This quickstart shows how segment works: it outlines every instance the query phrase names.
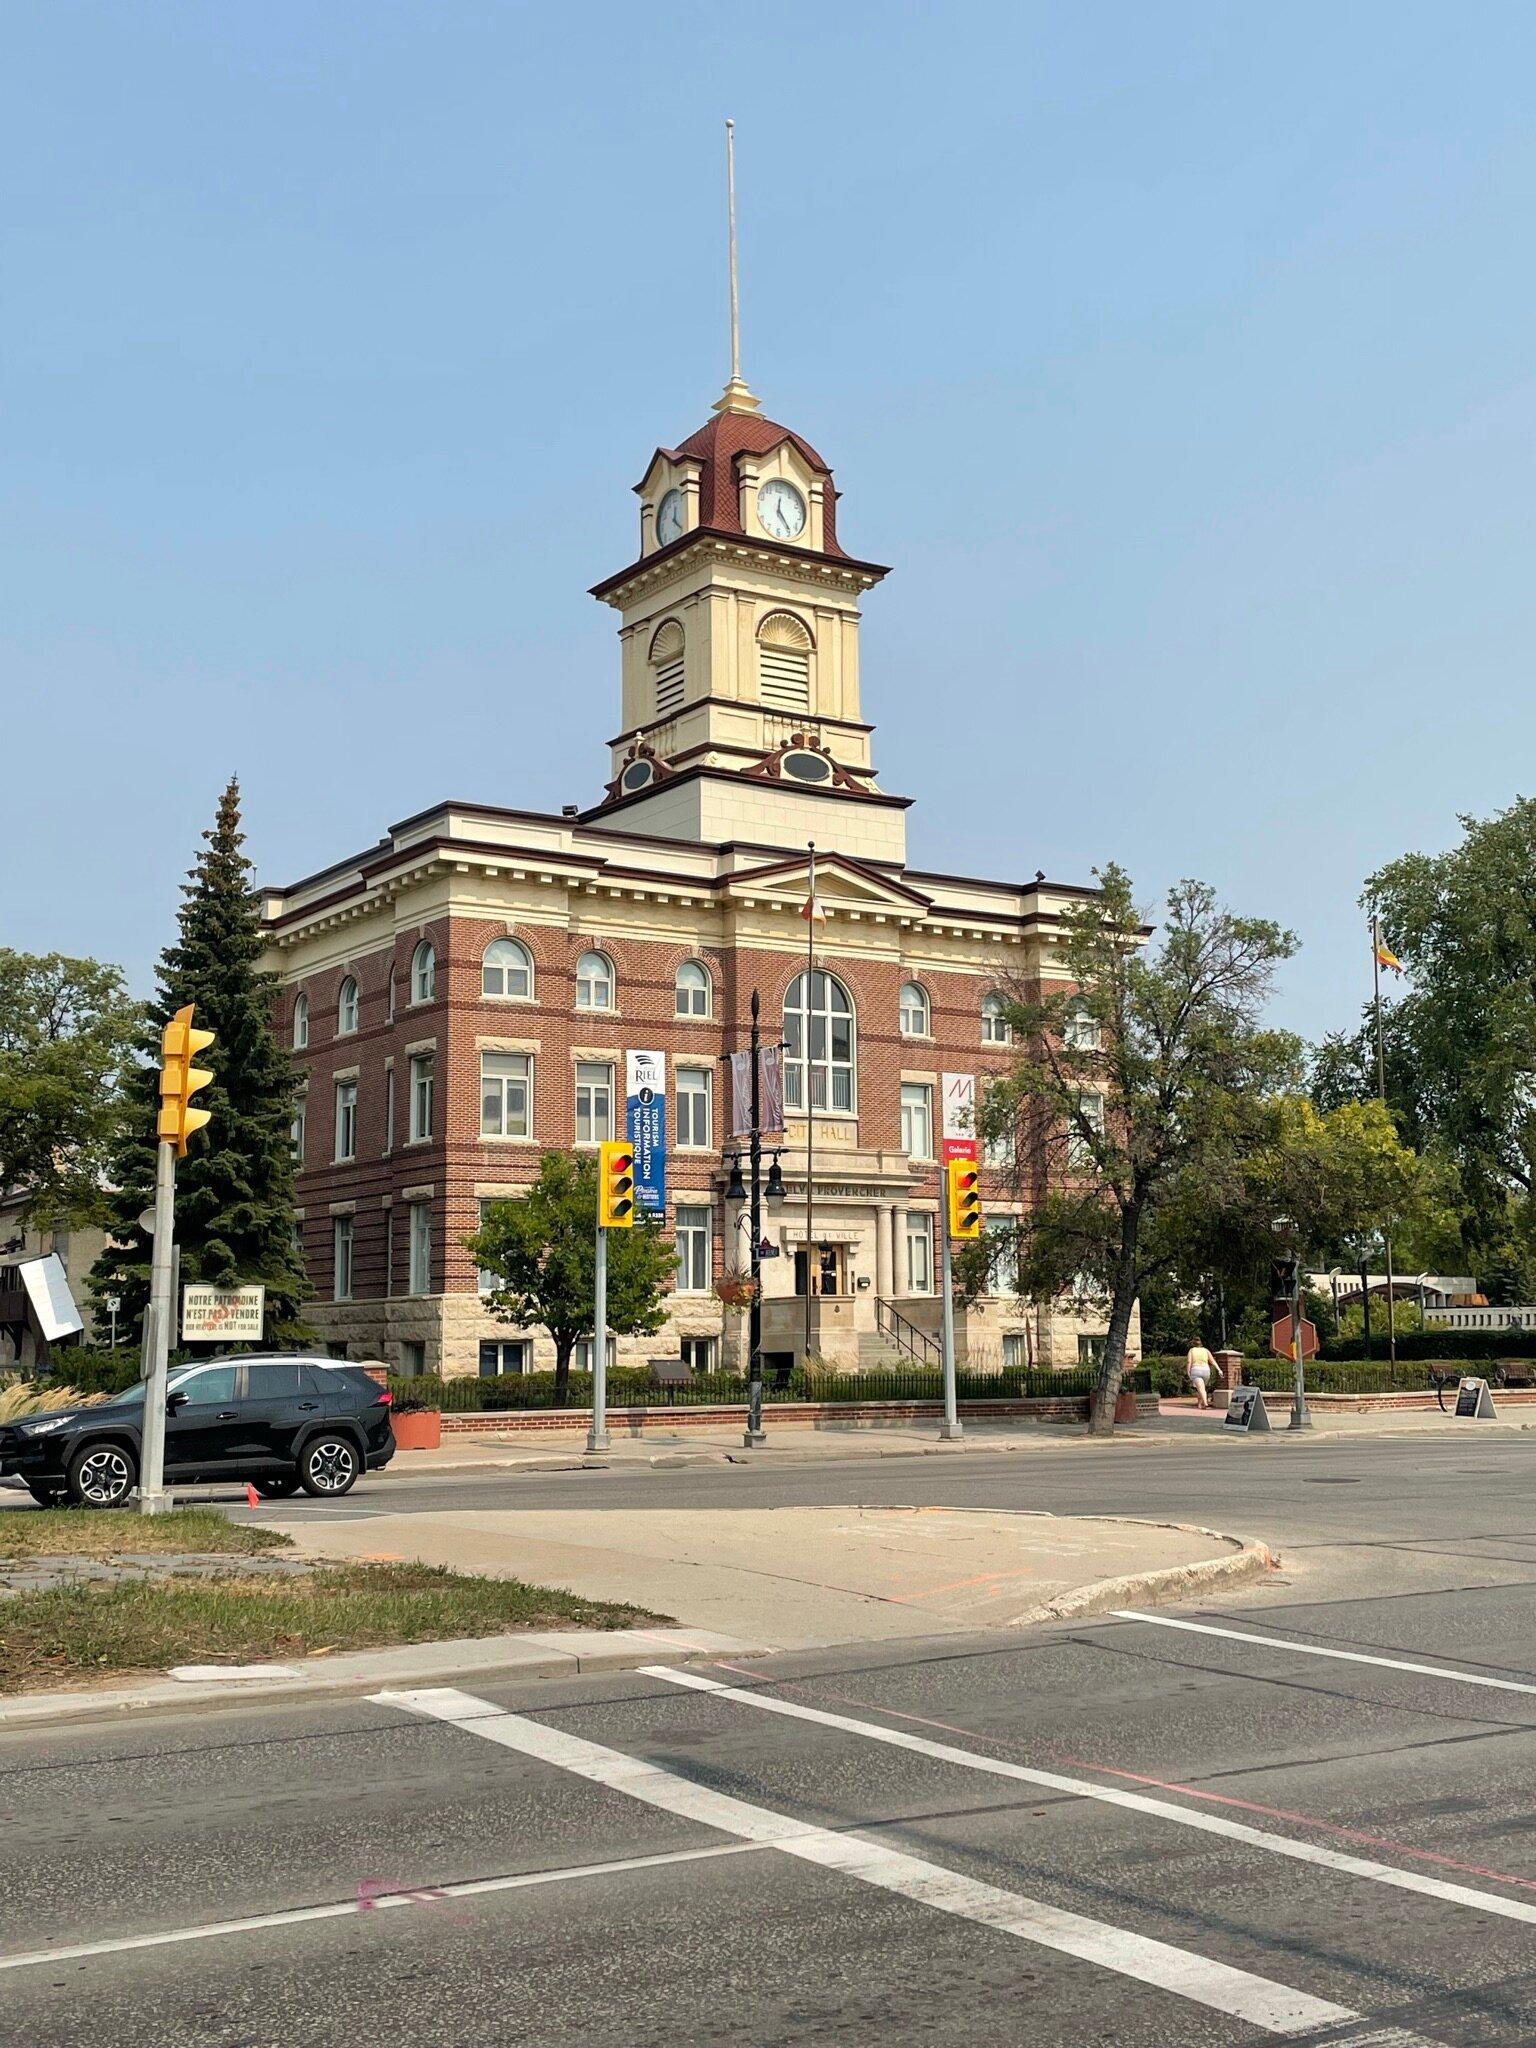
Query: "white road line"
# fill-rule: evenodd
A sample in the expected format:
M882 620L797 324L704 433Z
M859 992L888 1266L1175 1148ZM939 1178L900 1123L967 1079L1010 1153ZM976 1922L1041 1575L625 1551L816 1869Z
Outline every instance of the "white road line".
M1152 1796L991 1757L878 1724L792 1702L764 1692L729 1686L692 1670L642 1666L643 1674L762 1710L834 1728L970 1769L1172 1821L1188 1828L1252 1845L1277 1855L1536 1926L1536 1905L1274 1834L1219 1815L1195 1810Z
M1536 1695L1536 1684L1366 1653L1308 1644L1265 1636L1258 1633L1175 1618L1162 1614L1132 1610L1111 1610L1113 1617L1152 1625L1225 1638L1259 1645L1268 1649L1380 1667L1443 1679L1450 1682L1527 1695Z
M676 1815L911 1899L920 1904L1066 1954L1238 2018L1271 2034L1303 2039L1327 2032L1338 2043L1337 2029L1364 2015L1213 1959L1012 1893L888 1847L826 1829L712 1789L658 1766L516 1714L453 1688L374 1694L374 1701L438 1720ZM1441 2048L1419 2037L1403 2034L1397 2048ZM1355 2034L1357 2048L1372 2038Z
M423 1890L360 1895L356 1899L73 1945L0 1955L0 1971L85 1959L349 1917L411 1905L424 1905ZM467 1898L739 1854L762 1845L737 1841L726 1844L478 1880L427 1887L432 1902Z

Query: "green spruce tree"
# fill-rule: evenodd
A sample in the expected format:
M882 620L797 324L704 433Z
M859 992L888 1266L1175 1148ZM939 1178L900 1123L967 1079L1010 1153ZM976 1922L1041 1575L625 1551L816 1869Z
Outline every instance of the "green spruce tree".
M178 940L161 954L143 1065L135 1073L124 1131L112 1159L111 1241L91 1274L95 1295L120 1295L119 1325L139 1333L149 1291L151 1243L137 1219L154 1204L160 1031L172 1013L187 1003L196 1005L196 1025L217 1035L204 1060L216 1078L197 1100L212 1116L177 1167L175 1210L181 1283L266 1284L267 1340L287 1344L307 1336L298 1313L307 1286L297 1245L291 1131L297 1081L292 1062L275 1029L274 980L258 966L264 945L250 863L243 850L238 781L231 779L183 893Z

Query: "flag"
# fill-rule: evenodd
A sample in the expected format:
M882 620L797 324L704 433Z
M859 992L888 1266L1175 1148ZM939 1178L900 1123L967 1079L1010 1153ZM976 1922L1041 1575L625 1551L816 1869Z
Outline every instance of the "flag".
M759 1130L766 1133L782 1130L784 1125L781 1051L776 1045L759 1049ZM751 1052L744 1050L729 1055L732 1089L731 1133L733 1137L749 1135L751 1130Z
M1401 961L1384 942L1378 940L1375 945L1375 957L1378 964L1382 967L1399 974L1405 971Z
M800 914L808 923L825 924L827 915L824 904L814 890L802 907Z

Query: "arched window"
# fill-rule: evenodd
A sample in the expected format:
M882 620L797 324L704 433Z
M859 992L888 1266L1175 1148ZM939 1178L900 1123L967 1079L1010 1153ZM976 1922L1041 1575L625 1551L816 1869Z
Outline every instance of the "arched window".
M784 1069L786 1108L851 1112L855 1107L856 1028L852 1002L846 989L835 977L819 970L797 976L787 989L784 1006Z
M589 950L581 955L577 967L576 1006L578 1010L612 1010L615 1006L614 966L603 953Z
M654 684L656 716L669 717L681 708L684 697L685 673L685 641L683 629L676 620L668 620L659 627L650 644L649 657Z
M339 991L337 1029L338 1035L352 1034L358 1030L360 1002L358 983L350 975L344 978Z
M413 953L411 976L412 1003L426 1003L435 999L435 951L430 941L422 940Z
M690 960L680 964L676 976L675 1014L680 1017L708 1017L710 1013L712 985L708 971L700 962Z
M981 1003L981 1039L984 1044L1007 1044L1011 1042L1012 1032L1005 1011L1005 1006L1002 997L995 993L986 994Z
M913 981L902 984L899 1000L899 1026L901 1035L909 1037L927 1037L930 1032L930 1012L928 996L922 986Z
M309 1041L309 1004L307 995L301 992L295 999L293 1011L292 1042L294 1049L299 1050L307 1048Z
M482 960L482 992L486 997L531 998L534 992L534 974L532 957L527 947L513 937L494 939L487 947Z
M1098 1051L1101 1044L1101 1029L1099 1021L1092 1013L1086 1002L1079 998L1070 1003L1064 1015L1063 1036L1065 1044L1074 1050Z
M810 632L798 618L787 612L773 612L762 622L758 632L760 698L765 708L800 714L810 709L810 662L814 644Z

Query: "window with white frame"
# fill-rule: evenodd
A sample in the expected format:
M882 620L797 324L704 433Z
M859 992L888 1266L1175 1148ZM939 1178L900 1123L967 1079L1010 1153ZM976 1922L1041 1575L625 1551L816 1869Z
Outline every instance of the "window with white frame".
M1099 1021L1083 999L1077 998L1067 1007L1063 1024L1063 1038L1066 1045L1074 1050L1098 1051L1101 1044L1101 1029Z
M930 1035L930 1009L928 995L922 985L908 981L901 986L899 1001L899 1026L901 1035L909 1037L926 1037Z
M1030 1364L1028 1338L1025 1332L1004 1333L1002 1341L1003 1363L1005 1370L1026 1370Z
M488 944L482 960L482 994L488 997L507 999L530 999L534 992L534 971L531 953L521 941L510 937L501 937Z
M532 1060L529 1054L483 1050L481 1057L481 1107L480 1128L482 1137L531 1137Z
M675 1014L680 1017L706 1018L710 1015L712 984L708 970L699 962L690 960L680 964L675 977Z
M914 1295L930 1295L933 1291L933 1219L927 1212L911 1211L905 1215L905 1240L907 1271L907 1293Z
M612 1139L613 1133L613 1067L607 1063L577 1062L575 1078L575 1135L577 1144L594 1144Z
M591 1373L594 1355L593 1340L589 1337L578 1339L572 1354L572 1369L577 1372ZM606 1356L608 1370L613 1370L616 1360L616 1338L611 1332L607 1339Z
M412 1142L430 1139L433 1133L435 1073L435 1058L433 1052L424 1052L410 1057L409 1135Z
M1086 1169L1094 1163L1098 1141L1102 1139L1104 1127L1104 1108L1102 1095L1095 1091L1081 1091L1077 1099L1078 1116L1069 1127L1067 1149L1069 1166L1079 1170Z
M343 1079L335 1083L335 1142L334 1157L337 1162L350 1161L356 1157L358 1088L357 1079Z
M711 1336L683 1337L680 1341L680 1355L686 1368L696 1374L708 1374L716 1370L717 1356L717 1340Z
M532 1371L533 1346L529 1339L484 1340L478 1346L478 1376L484 1378L524 1375Z
M391 1151L395 1143L395 1130L396 1112L395 1097L396 1087L394 1066L390 1065L385 1072L385 1152Z
M351 1299L353 1295L355 1228L353 1216L338 1216L333 1219L333 1298L339 1301Z
M981 1038L983 1043L994 1044L1007 1044L1011 1042L1012 1032L1003 998L993 991L982 998L981 1007Z
M502 1275L481 1267L477 1272L477 1293L482 1297L488 1296L502 1285ZM483 1232L489 1219L490 1212L496 1201L508 1199L504 1197L481 1197L478 1202L478 1226Z
M409 1292L413 1295L426 1295L431 1292L432 1274L432 1204L425 1200L418 1200L409 1204Z
M679 1203L675 1211L678 1261L677 1290L681 1293L707 1293L711 1283L711 1210L709 1206Z
M1014 1296L1018 1291L1018 1225L1016 1219L1007 1215L993 1215L984 1218L983 1224L988 1254L988 1290L995 1295Z
M413 955L411 971L412 1002L418 1004L432 1002L435 998L435 951L430 941L424 940L417 945Z
M307 995L301 992L295 999L293 1010L292 1029L292 1043L295 1050L301 1050L307 1048L309 1041L309 1003Z
M607 956L597 951L586 951L580 957L577 964L576 991L576 1009L581 1010L610 1011L615 1007L615 982L613 966Z
M359 1029L360 1004L360 993L357 981L350 975L343 979L339 991L337 1029L338 1035L351 1035Z
M1014 1163L1013 1133L1006 1124L1001 1130L990 1130L983 1143L983 1164L995 1169L1006 1169ZM996 1077L985 1077L978 1082L982 1093L982 1122L990 1125L991 1098L999 1084Z
M297 1166L302 1167L304 1162L306 1137L306 1101L304 1097L300 1097L297 1102L291 1124L290 1135L292 1157Z
M676 1142L679 1149L708 1149L712 1143L711 1117L712 1073L708 1067L678 1066L675 1071L676 1117Z
M901 1144L903 1152L910 1158L928 1159L933 1157L932 1086L926 1083L902 1083L900 1095Z
M855 1108L855 1071L856 1027L852 1001L845 987L833 976L820 970L795 976L786 993L784 1005L784 1079L786 1108L797 1110L811 1109L850 1112Z

